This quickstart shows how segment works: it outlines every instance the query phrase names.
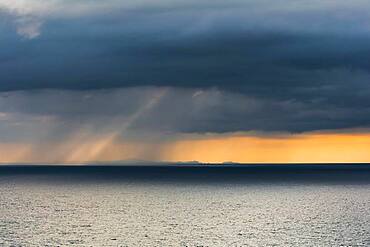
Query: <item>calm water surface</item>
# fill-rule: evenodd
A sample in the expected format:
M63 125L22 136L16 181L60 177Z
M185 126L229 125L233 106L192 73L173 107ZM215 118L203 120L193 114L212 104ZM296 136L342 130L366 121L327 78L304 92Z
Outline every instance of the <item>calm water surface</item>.
M370 246L370 185L366 183L327 183L272 182L236 183L230 181L219 183L180 182L121 180L73 178L48 174L10 175L0 176L0 246Z

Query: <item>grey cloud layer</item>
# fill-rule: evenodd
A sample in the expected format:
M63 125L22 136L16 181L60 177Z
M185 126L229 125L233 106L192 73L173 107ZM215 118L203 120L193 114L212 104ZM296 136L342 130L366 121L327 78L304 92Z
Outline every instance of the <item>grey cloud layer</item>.
M80 122L89 119L94 122L105 116L128 116L149 98L153 90L158 90L162 87L171 87L170 91L154 109L136 120L135 128L191 132L220 132L253 130L272 131L307 131L311 130L365 127L369 125L370 69L370 3L361 0L349 1L294 1L290 0L268 1L173 1L104 1L67 1L55 0L43 5L41 0L30 0L28 6L19 1L0 1L0 91L56 89L73 91L60 91L61 97L50 91L30 92L21 97L10 93L15 111L23 111L32 115L50 114L70 120L79 118ZM94 107L90 110L79 97L94 93ZM134 87L152 86L150 90L146 87L139 91L130 89L114 92L107 89ZM41 92L42 105L35 97L26 105L24 100ZM201 95L208 100L191 96L198 90L203 90ZM91 91L104 88L103 92Z
M366 107L340 107L320 102L303 102L292 100L283 100L254 98L246 95L213 89L206 90L150 87L124 89L85 91L67 91L47 90L28 92L12 92L0 94L0 138L2 142L7 141L64 140L77 135L81 132L95 134L114 133L124 139L137 139L146 141L160 139L176 138L180 133L219 133L243 131L259 132L263 133L272 132L295 132L362 127L370 127L370 110Z

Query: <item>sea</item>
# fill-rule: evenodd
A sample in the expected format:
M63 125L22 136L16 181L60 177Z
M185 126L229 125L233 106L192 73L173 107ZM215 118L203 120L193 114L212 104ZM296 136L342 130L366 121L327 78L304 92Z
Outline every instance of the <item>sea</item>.
M119 165L103 164L81 165L5 165L0 165L0 246L128 246L132 247L149 246L281 246L370 246L370 165L366 164L227 164L223 165L201 164L131 164Z

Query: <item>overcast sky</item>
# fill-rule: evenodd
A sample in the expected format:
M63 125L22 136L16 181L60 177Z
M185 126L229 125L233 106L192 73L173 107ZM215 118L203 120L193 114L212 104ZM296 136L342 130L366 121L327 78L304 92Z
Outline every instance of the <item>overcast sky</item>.
M360 129L365 133L370 124L370 2L366 0L301 0L232 0L228 1L212 0L183 1L177 0L98 1L92 0L0 0L0 148L11 145L29 145L33 148L49 143L56 150L66 143L88 142L102 135L108 144L126 141L149 145L153 150L153 144L202 136L244 134L255 137L296 135L314 132L351 132ZM70 152L64 150L60 156Z

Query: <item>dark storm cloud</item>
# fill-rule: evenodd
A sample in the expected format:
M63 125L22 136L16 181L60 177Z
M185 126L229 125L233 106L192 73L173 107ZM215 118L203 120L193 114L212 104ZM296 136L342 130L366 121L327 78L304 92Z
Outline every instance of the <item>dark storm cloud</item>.
M46 115L51 114L67 120L94 121L105 116L128 116L140 107L150 95L130 96L136 89L127 93L97 93L90 90L151 86L172 88L156 107L140 118L130 128L186 132L224 132L253 130L270 131L291 131L295 132L326 129L369 127L370 67L370 19L367 14L370 5L364 1L268 1L232 1L227 4L222 1L170 2L160 1L156 4L144 1L139 4L132 2L108 1L104 3L76 1L76 6L64 1L55 1L44 7L39 1L31 0L35 7L13 6L11 1L0 8L1 31L0 44L0 91L56 89L76 91L72 92L61 91L63 96L42 92L40 98L43 103L35 97L27 104L21 101L29 96L15 97L10 105L25 114ZM208 100L199 102L192 96L198 89ZM80 100L92 91L95 97L93 102Z
M76 33L70 33L67 40L57 36L51 41L42 36L38 40L9 42L9 46L1 50L1 63L0 68L2 80L0 90L22 90L46 88L71 89L95 89L146 85L184 87L217 87L229 90L241 90L247 93L268 93L269 90L277 88L288 90L292 93L309 88L320 87L323 83L331 85L336 83L331 76L333 70L339 69L351 75L353 70L362 70L368 73L370 52L370 40L366 37L353 37L355 41L335 37L311 36L296 34L252 31L244 32L218 31L220 32L204 34L199 37L170 38L171 33L165 33L162 41L158 37L142 34L143 37L126 34L116 37L86 37L73 37Z
M250 94L267 94L275 89L284 89L283 94L288 98L305 89L320 86L324 83L333 83L330 78L319 78L317 73L330 75L330 70L335 69L369 71L370 39L366 27L356 31L357 26L362 24L364 17L356 17L359 7L345 18L339 18L345 9L331 9L317 2L317 9L304 11L304 6L290 1L275 3L271 10L269 6L249 1L247 5L237 1L225 4L202 1L188 4L159 2L158 6L154 5L140 5L126 11L118 3L118 10L73 18L45 18L43 28L31 27L29 31L36 30L32 37L41 32L37 38L30 40L20 38L9 32L9 27L4 23L4 36L0 51L1 63L0 67L1 79L0 91L47 88L70 89L93 89L149 85L183 87L217 87L229 90L243 91ZM27 17L27 24L35 22L40 24L42 17ZM297 8L297 12L291 11L291 7ZM329 11L325 19L325 11ZM283 2L286 6L280 7Z

